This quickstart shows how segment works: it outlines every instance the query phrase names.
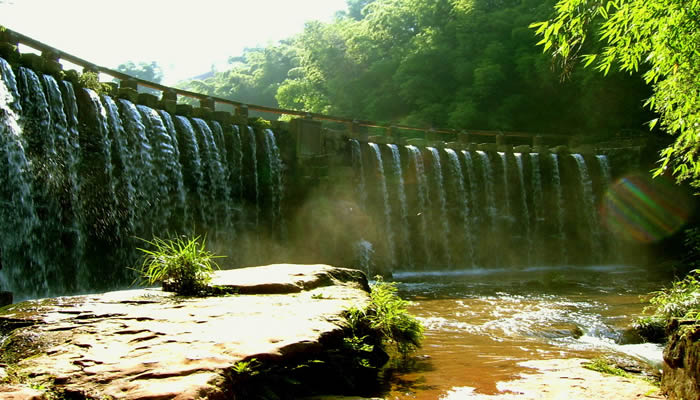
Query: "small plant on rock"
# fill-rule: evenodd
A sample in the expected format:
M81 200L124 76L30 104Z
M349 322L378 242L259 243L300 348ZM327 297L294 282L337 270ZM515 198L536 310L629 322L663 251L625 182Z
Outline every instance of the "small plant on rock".
M423 327L419 321L407 311L407 307L409 303L398 296L396 284L383 281L382 277L377 277L377 281L372 287L370 297L370 303L366 309L353 308L347 312L345 319L354 336L366 339L377 335L380 339L380 344L384 347L388 344L393 344L398 352L404 358L421 346L423 335Z
M167 239L155 238L151 241L144 240L151 248L138 248L145 254L140 269L137 269L143 283L150 285L161 283L164 289L175 292L181 295L198 295L204 291L211 279L211 275L215 269L219 268L214 259L219 257L206 250L204 238L197 236L189 239L183 238Z
M652 315L642 317L636 320L634 326L644 338L665 338L663 331L670 321L675 318L681 319L700 320L700 270L694 270L682 279L673 282L672 286L652 293L649 300L650 306L646 307L645 311L652 311Z

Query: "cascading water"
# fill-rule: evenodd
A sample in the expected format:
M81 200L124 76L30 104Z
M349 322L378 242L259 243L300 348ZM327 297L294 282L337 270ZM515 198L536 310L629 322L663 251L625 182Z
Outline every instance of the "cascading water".
M374 250L372 244L368 241L364 239L360 239L354 243L353 247L354 247L355 258L360 270L364 272L368 278L372 276L372 272L374 269L373 262Z
M422 239L422 252L424 256L424 261L425 265L432 265L432 260L428 237L429 234L427 224L428 217L426 213L430 206L429 188L425 171L422 155L417 147L410 145L406 146L409 153L409 160L412 165L416 178L417 196L417 215L419 219L419 229Z
M501 212L501 217L504 221L504 231L506 232L510 231L511 225L511 214L510 195L509 190L508 167L508 163L506 154L502 152L498 152L499 157L501 158L503 181L501 190L503 191L503 209Z
M471 218L470 223L471 231L474 232L474 227L478 226L480 220L476 210L477 199L479 194L477 181L476 180L476 175L474 171L474 165L471 153L465 150L462 151L462 152L466 174L469 182L469 198L472 205L470 209L470 216ZM478 262L476 251L474 248L475 234L471 233L470 235L471 239L472 266L475 266Z
M530 217L527 200L524 173L523 169L522 154L520 153L514 153L518 170L518 175L520 187L520 194L522 213L523 226L527 248L527 265L531 264L532 255L531 253L533 248L530 224Z
M271 231L274 233L281 233L284 229L281 225L282 218L281 207L283 190L281 161L279 148L276 143L274 132L267 128L264 132L264 150L269 172L269 184L264 186L271 188L271 203L270 207L272 216L271 219Z
M391 266L393 266L395 261L395 254L394 231L392 225L392 212L386 180L381 152L379 146L375 143L367 143L373 151L378 175L378 184L380 193L382 197L384 208L385 231L386 235L387 263Z
M227 150L231 160L230 168L231 172L230 176L231 180L229 184L231 188L231 197L239 206L237 207L233 207L234 217L233 215L234 224L240 226L243 219L243 211L240 206L243 202L243 191L244 187L243 180L243 148L240 133L240 128L235 124L232 128L232 133L229 141L227 145Z
M400 249L399 253L401 256L400 263L409 267L413 266L410 250L410 242L408 225L407 204L403 174L402 170L399 150L397 145L391 144L386 145L389 147L392 153L392 169L396 184L396 191L398 195L399 204L399 208L398 212L400 221L400 229L399 233L400 243Z
M26 277L23 271L31 267L32 259L28 260L24 255L32 246L32 235L39 223L34 207L31 191L31 174L29 161L26 156L22 136L22 130L19 124L19 114L22 110L14 74L6 60L0 59L0 130L0 158L6 166L0 169L0 220L2 225L0 231L0 261L3 267L0 271L0 283L4 291L17 288L29 294L39 289L36 281L28 285L28 280L35 281L37 276Z
M227 234L231 226L230 221L230 196L227 184L227 173L222 163L219 151L212 131L208 124L203 120L199 118L192 119L196 128L196 135L200 150L205 179L205 189L209 194L209 200L212 208L209 212L212 214L209 219L217 235Z
M253 179L255 202L255 229L257 230L259 225L260 217L260 191L259 174L257 158L257 148L255 132L253 128L249 126L247 130L248 135L249 153L252 159L251 158L253 173Z
M560 244L560 251L562 263L567 265L568 261L567 243L564 225L564 201L561 184L559 162L557 154L551 154L552 164L552 184L554 188L555 196L556 213L557 221L558 236Z
M191 208L196 211L190 216L194 219L186 225L192 225L196 231L200 231L199 227L207 224L207 216L206 211L209 207L209 203L203 185L203 174L199 148L194 129L188 118L181 116L176 116L174 121L178 137L178 142L180 146L180 162L182 166L183 176L183 180L187 197L187 203L192 205Z
M166 238L182 234L209 235L216 245L235 254L246 252L245 244L233 240L235 221L251 230L262 224L284 227L281 204L283 197L281 156L273 133L265 132L265 157L258 157L254 131L248 127L249 141L244 145L237 126L223 126L215 121L177 116L123 99L116 99L82 88L74 91L72 84L20 67L16 70L0 58L0 158L5 161L0 164L0 290L13 291L15 299L115 288L132 283L134 276L128 268L138 264L136 247L145 245L135 238L151 239L152 235ZM262 192L269 193L270 207L264 211L269 219L261 220L260 197ZM261 188L258 173L263 168L272 175L268 188ZM244 212L248 204L254 206L257 212ZM250 185L243 184L249 174L254 176ZM245 197L251 192L255 199Z
M184 191L182 183L182 173L178 155L175 149L177 145L172 139L160 114L149 107L140 105L136 107L141 115L151 145L154 177L155 177L157 202L160 208L157 218L162 222L157 231L163 231L173 227L175 231L184 231L181 222L184 218Z
M431 152L433 161L432 170L435 182L440 214L439 218L441 227L440 232L440 244L442 248L445 263L447 267L452 266L451 248L449 244L450 228L447 212L447 204L442 172L442 168L440 159L440 155L437 149L432 147L428 147L427 150Z
M350 140L351 145L351 149L352 165L359 170L358 177L358 181L357 185L359 194L360 207L366 207L367 197L366 184L364 166L361 147L359 142L355 138Z
M581 191L583 207L586 222L589 228L589 232L591 251L594 260L599 261L601 257L600 238L600 231L598 227L598 223L597 214L593 192L593 184L586 165L584 157L579 154L571 154L575 160L578 167L581 186Z
M166 152L172 151L172 155L167 157L169 166L171 171L170 177L172 198L174 198L173 203L174 210L173 212L175 220L173 223L175 230L182 232L188 232L189 227L184 224L188 219L188 214L182 169L179 147L176 130L172 117L170 114L162 110L157 110L165 127L165 132L170 139L168 141L166 137L164 148Z
M163 189L158 183L153 158L153 149L150 141L146 133L146 127L136 105L125 99L118 99L119 113L129 151L120 146L126 161L130 162L132 167L125 171L126 174L133 174L130 180L134 187L134 196L133 200L135 232L142 237L150 237L161 229L159 225L163 220L163 216L158 214L165 206L161 203L163 194L159 192Z
M604 183L607 185L611 180L611 176L610 167L608 160L608 158L604 155L596 155L596 158L599 164Z
M474 265L474 251L471 232L472 230L470 216L470 209L466 192L464 185L464 177L459 159L456 152L452 149L444 149L448 156L449 163L448 164L457 187L457 202L462 221L464 233L465 245L467 249L468 256L467 264L473 267Z
M539 238L542 232L542 226L544 222L544 200L542 184L542 179L540 167L540 159L538 153L530 153L532 186L532 200L534 215L534 226L531 230L532 234L535 238ZM536 252L535 261L536 265L542 262L538 251L540 250L539 242L533 245Z

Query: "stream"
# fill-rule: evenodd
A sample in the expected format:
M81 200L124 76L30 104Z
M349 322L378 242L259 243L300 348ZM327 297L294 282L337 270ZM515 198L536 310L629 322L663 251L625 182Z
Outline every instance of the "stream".
M522 361L571 358L592 358L613 354L630 357L647 364L660 366L662 346L640 342L627 330L635 318L642 314L644 306L639 297L661 288L669 277L639 267L638 266L536 267L517 270L509 269L473 269L438 272L398 272L394 274L402 297L411 301L410 312L417 316L425 326L425 338L422 346L407 366L393 370L388 379L390 386L386 399L452 399L449 394L462 389L482 394L497 394L497 382L515 379L527 368L517 365Z

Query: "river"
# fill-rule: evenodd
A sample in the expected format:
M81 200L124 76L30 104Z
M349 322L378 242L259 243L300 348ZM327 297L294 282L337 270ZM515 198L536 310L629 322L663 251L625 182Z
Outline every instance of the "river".
M660 288L668 279L667 275L632 266L591 266L587 267L545 267L521 269L474 269L438 272L398 272L394 274L402 297L411 301L410 310L425 325L425 339L422 347L405 366L387 371L388 391L385 396L392 399L452 399L450 393L467 390L483 394L498 394L497 383L515 378L527 369L517 363L530 360L574 358L592 358L612 354L629 357L659 366L661 361L661 347L651 343L642 344L630 336L628 329L635 318L642 314L644 306L639 297Z

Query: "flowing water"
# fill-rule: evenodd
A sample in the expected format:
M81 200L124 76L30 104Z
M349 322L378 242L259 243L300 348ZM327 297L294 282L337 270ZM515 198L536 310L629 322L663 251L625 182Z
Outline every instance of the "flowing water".
M473 269L427 272L396 272L393 278L399 282L401 296L413 302L408 309L426 326L424 343L406 368L393 371L389 378L390 388L385 398L398 399L441 399L457 388L473 388L477 394L497 394L497 382L516 379L518 374L529 371L517 363L530 360L582 357L591 359L604 354L615 354L654 364L660 362L661 347L651 344L626 344L625 332L634 318L642 312L639 296L659 288L659 282L650 277L650 272L636 267L615 265L582 267L532 267L515 272L507 269Z

